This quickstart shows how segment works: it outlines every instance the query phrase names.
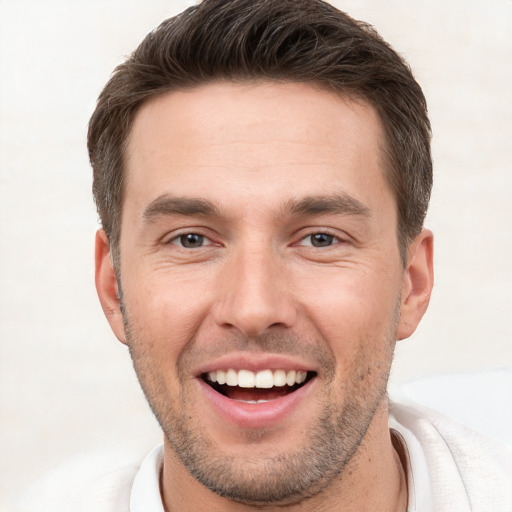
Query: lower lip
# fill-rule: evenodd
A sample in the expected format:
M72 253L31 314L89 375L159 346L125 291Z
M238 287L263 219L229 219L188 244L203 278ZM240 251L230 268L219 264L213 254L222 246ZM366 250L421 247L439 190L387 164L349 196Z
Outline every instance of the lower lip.
M200 378L198 380L201 389L206 398L220 417L224 420L243 428L261 428L273 426L283 421L287 418L296 410L309 394L316 380L316 377L311 380L295 391L287 395L267 402L253 403L247 403L230 399L215 390Z

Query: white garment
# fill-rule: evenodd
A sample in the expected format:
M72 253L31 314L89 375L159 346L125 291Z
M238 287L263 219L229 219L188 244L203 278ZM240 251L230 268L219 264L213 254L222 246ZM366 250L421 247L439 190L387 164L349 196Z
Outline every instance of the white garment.
M481 434L457 423L440 413L414 403L406 404L391 402L389 423L391 429L398 433L406 447L407 461L407 476L409 496L408 512L512 512L512 453L507 446L494 442Z
M409 496L407 512L512 512L512 452L506 447L454 422L442 414L416 404L391 402L389 424L393 433L402 443L407 460L407 476ZM159 480L163 457L163 446L159 445L151 451L139 467L132 467L113 473L93 483L79 501L74 498L58 505L48 502L38 504L38 512L158 512L164 512L159 489Z

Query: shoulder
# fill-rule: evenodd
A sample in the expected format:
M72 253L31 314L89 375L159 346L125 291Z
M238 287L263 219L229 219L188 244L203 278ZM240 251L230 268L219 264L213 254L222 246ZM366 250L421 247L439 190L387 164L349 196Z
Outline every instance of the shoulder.
M112 460L106 461L102 456L90 456L72 461L46 475L33 485L21 500L19 508L22 512L34 510L41 512L130 512L130 495L134 480L140 468L140 463L117 466Z
M433 503L466 503L464 510L479 511L508 512L512 511L512 452L508 446L493 440L478 432L459 424L443 414L410 401L404 403L390 402L390 426L400 434L404 440L412 460L411 465L419 468L420 480L428 479L428 484ZM439 505L439 510L445 509Z

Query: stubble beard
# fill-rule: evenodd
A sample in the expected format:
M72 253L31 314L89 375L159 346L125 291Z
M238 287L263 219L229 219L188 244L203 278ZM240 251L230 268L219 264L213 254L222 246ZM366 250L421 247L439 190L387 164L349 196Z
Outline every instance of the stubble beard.
M176 456L196 480L218 495L235 501L259 506L295 504L310 498L322 491L356 462L354 456L363 442L376 411L386 398L386 391L396 337L397 313L382 344L380 357L369 357L368 340L360 341L361 350L353 364L355 369L346 383L341 403L332 401L332 395L338 390L328 389L337 368L334 356L324 349L318 355L318 360L322 362L324 385L328 392L324 393L320 409L322 412L303 435L304 443L293 453L279 453L273 456L249 457L231 456L219 451L204 425L199 425L187 407L190 402L186 383L188 351L184 352L176 364L181 383L179 396L168 396L164 379L155 374L155 364L142 339L137 339L130 327L126 314L124 314L127 341L134 367L148 402ZM294 347L292 353L299 354L298 348L307 346L303 340L283 334L279 336L269 336L254 341L254 346L269 351L286 353L287 347ZM265 431L247 432L248 446L267 436ZM308 347L315 346L309 341Z

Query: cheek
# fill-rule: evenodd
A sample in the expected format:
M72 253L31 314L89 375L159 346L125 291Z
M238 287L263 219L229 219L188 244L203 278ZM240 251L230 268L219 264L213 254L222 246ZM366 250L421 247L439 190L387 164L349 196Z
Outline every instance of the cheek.
M310 281L311 286L303 286L301 295L307 297L307 301L301 300L302 304L319 329L324 329L332 335L337 333L340 335L359 332L363 333L382 332L394 318L400 290L398 279L384 281L371 276L363 276L352 273L340 271L338 276L334 275L329 279L324 281L326 285L318 286L319 279Z
M183 347L194 335L202 321L207 310L205 294L197 283L192 284L184 279L170 279L168 275L160 274L149 275L144 278L132 279L125 285L123 280L124 301L126 312L135 342L139 338L151 349L161 353L167 359L180 351Z
M338 377L344 381L359 379L362 383L371 380L371 375L387 373L392 355L396 334L399 306L399 279L386 280L354 273L339 271L338 276L325 281L330 285L321 288L317 287L311 288L309 294L303 289L309 298L307 302L302 301L305 312L305 317L309 318L313 327L321 338L325 340L336 359Z

